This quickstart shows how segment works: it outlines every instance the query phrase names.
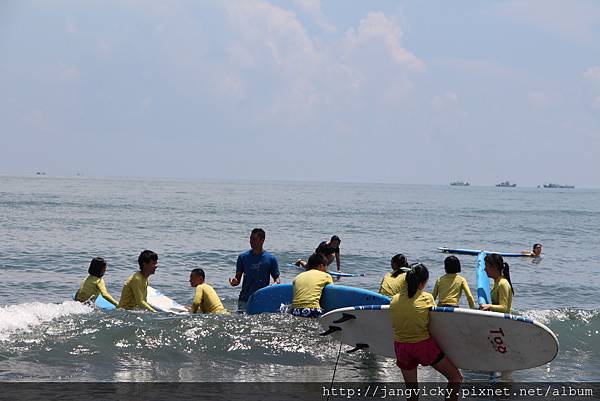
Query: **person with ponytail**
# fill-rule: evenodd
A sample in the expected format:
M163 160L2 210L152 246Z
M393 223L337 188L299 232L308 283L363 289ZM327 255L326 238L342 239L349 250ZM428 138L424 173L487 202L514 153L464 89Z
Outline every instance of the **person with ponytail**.
M379 293L386 296L391 297L403 291L406 292L406 282L405 277L408 265L407 258L401 253L392 257L391 264L392 272L388 272L384 277L380 285Z
M481 304L479 309L487 311L491 311L505 313L511 313L512 305L512 298L514 291L510 276L510 271L508 263L504 262L502 256L498 254L487 254L484 259L485 263L485 271L490 278L494 279L494 285L491 291L491 304Z
M449 380L448 388L453 389L451 399L458 399L458 388L463 379L462 374L440 348L429 332L429 309L435 305L433 296L424 290L429 277L429 273L426 266L420 263L414 263L409 266L410 270L406 274L406 292L397 294L392 298L389 309L394 335L394 346L396 357L396 364L401 370L407 388L418 388L417 371L417 365L431 366Z

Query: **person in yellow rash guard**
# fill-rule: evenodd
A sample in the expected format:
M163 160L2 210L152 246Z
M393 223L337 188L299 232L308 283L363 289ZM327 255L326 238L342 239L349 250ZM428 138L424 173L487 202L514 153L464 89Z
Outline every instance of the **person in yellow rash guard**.
M205 282L205 273L203 269L198 268L191 271L189 280L191 287L195 287L195 295L190 310L193 313L215 313L219 314L224 313L228 313L226 309L224 308L220 299L213 287L206 283Z
M458 307L463 290L471 309L475 308L474 298L473 297L468 284L465 278L458 274L461 270L460 260L457 257L452 255L447 257L444 261L444 265L446 274L438 279L435 284L432 294L434 299L439 296L439 301L438 306L447 306Z
M508 263L504 262L502 256L498 254L487 254L484 259L485 263L485 270L488 276L494 280L494 285L491 292L491 304L481 304L479 309L489 311L505 313L511 313L512 307L512 299L514 291L510 277L510 271Z
M391 262L392 272L387 273L384 277L380 285L379 293L386 296L391 297L401 292L406 292L406 286L405 275L408 265L406 257L402 254L397 254L392 257Z
M320 304L320 300L323 290L326 285L333 284L333 280L330 274L326 273L327 264L327 260L325 256L319 253L314 253L309 258L306 267L308 270L297 275L293 282L293 298L290 313L295 316L304 317L320 317L323 312Z
M107 291L103 278L102 278L106 272L107 268L107 263L102 257L96 257L91 260L88 270L89 276L84 280L76 294L75 299L80 302L94 301L101 294L107 301L116 306L118 303Z
M389 314L393 329L396 364L401 370L407 389L418 389L417 370L418 365L431 366L446 377L448 381L448 388L453 390L451 399L456 400L458 396L458 390L463 379L462 375L452 362L439 347L437 343L429 334L429 308L436 305L432 295L424 291L429 275L427 268L421 263L410 264L411 270L406 275L407 289L406 293L396 295L392 298L389 309Z
M154 274L157 267L158 256L155 252L148 250L143 250L138 259L140 270L129 277L125 282L121 295L120 301L117 307L128 310L139 309L146 309L152 312L157 312L154 308L147 303L147 295L148 279L150 275Z

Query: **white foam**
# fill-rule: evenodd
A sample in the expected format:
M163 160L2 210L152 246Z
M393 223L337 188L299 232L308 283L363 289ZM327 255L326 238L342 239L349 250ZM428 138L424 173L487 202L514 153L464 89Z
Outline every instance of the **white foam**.
M0 341L7 341L11 335L20 331L29 332L35 327L52 320L63 316L85 314L90 313L94 308L74 301L66 301L60 304L44 303L34 302L0 307Z
M599 315L600 310L588 310L566 309L556 309L552 310L530 310L522 312L524 316L544 324L548 324L552 321L566 321L570 320L581 321L587 324L594 318Z

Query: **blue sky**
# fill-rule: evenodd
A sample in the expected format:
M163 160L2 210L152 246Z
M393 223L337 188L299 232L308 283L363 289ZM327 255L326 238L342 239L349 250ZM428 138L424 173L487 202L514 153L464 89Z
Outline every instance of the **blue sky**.
M0 2L0 174L28 175L41 170L53 175L178 177L196 179L251 179L445 184L459 178L482 186L508 179L524 186L553 182L600 188L600 3L595 1L374 1L320 0L160 1L9 1Z

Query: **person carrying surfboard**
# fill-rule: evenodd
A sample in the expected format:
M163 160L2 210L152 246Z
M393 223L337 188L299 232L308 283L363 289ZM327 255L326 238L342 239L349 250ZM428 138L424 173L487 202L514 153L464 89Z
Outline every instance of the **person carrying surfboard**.
M155 313L156 311L147 301L147 290L149 283L149 276L155 273L157 266L158 255L154 252L150 250L143 250L138 257L138 263L140 270L132 275L125 281L121 294L121 298L117 307L128 310L139 309L145 309Z
M237 260L235 277L230 278L229 282L231 286L238 286L242 281L242 289L239 295L238 302L238 311L245 311L247 302L250 296L256 291L269 285L271 276L276 284L280 284L280 273L277 258L263 248L266 235L265 231L261 228L254 228L251 233L249 241L251 249L240 254Z
M341 239L337 235L333 235L329 241L322 241L315 250L315 253L324 255L326 259L326 266L329 266L335 258L336 264L336 269L339 273L341 270L341 266L340 249ZM296 266L301 266L306 268L307 262L302 259L298 259L295 263Z
M471 309L475 309L475 302L466 279L459 274L461 267L460 261L457 257L452 255L447 257L444 261L445 275L437 279L432 294L434 301L439 296L439 301L438 306L445 306L458 307L463 290Z
M410 269L407 269L408 265L406 256L400 253L393 256L391 260L391 264L392 272L386 273L380 285L379 293L386 296L391 297L401 292L406 292L406 286L405 273Z
M88 276L82 283L74 298L80 302L94 301L101 294L107 301L116 306L119 303L108 293L103 277L107 269L107 263L102 257L96 257L91 260L88 270Z
M205 274L204 270L200 268L196 268L191 271L189 280L191 287L195 287L195 295L190 308L190 313L215 313L219 314L228 312L223 306L221 301L214 288L205 282Z
M491 304L480 304L479 309L487 311L506 313L511 313L512 305L512 297L514 294L514 290L510 276L510 269L508 263L504 262L502 256L498 254L487 254L484 259L485 263L485 271L488 277L494 279L494 285L491 291Z
M320 299L324 288L329 284L333 284L333 280L330 274L326 273L327 260L322 254L314 253L309 258L306 267L308 270L297 275L293 282L293 298L291 307L289 311L295 316L304 317L320 317L323 313L320 303Z
M414 263L410 265L411 270L406 273L407 292L396 295L392 298L389 309L389 313L393 329L396 364L401 370L407 388L418 389L417 367L419 364L432 367L446 377L448 381L448 389L452 389L452 395L450 399L457 399L459 386L463 379L462 374L440 348L429 332L429 309L435 305L433 296L424 290L429 277L428 269L422 263ZM418 395L413 397L409 399L418 399Z

